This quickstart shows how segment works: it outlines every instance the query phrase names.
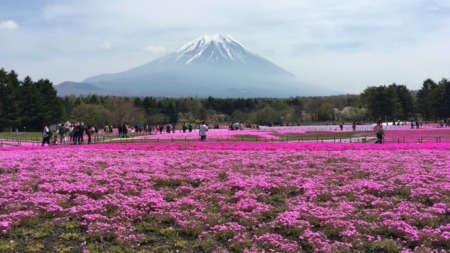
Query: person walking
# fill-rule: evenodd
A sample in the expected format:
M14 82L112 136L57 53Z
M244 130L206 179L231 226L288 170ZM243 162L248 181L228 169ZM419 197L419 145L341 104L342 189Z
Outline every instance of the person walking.
M204 122L203 120L202 125L199 126L199 130L200 140L202 141L206 141L206 139L208 128L205 121Z
M42 145L40 146L44 146L45 142L46 143L50 146L50 143L51 133L47 125L48 124L44 124L43 135Z
M381 123L381 120L378 120L377 123L374 128L374 132L376 133L377 141L374 143L379 143L379 144L383 143L384 130Z

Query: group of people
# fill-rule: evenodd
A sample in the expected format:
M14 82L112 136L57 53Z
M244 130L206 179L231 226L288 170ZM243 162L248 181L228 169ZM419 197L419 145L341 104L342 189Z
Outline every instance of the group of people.
M117 129L118 129L118 137L129 137L126 135L130 132L135 133L157 134L159 132L160 134L167 133L175 133L176 128L174 124L167 123L169 124L163 124L152 126L147 124L142 127L136 124L135 125L135 126L130 128L128 125L124 124L119 125ZM185 123L182 126L182 130L184 134L187 131L192 132L193 128L193 126L190 122L189 124ZM110 126L106 125L103 129L104 134L113 134L113 126Z
M444 119L439 121L439 127L443 128L444 127L450 127L450 118L444 118Z
M94 133L98 133L98 129L94 126L94 127L89 126L85 127L83 122L77 122L77 123L69 125L58 124L57 127L56 132L59 137L59 144L66 144L66 135L68 134L70 138L68 142L75 144L84 144L84 134L86 134L88 138L86 143L91 144L92 142L92 136ZM53 136L53 132L49 128L47 124L44 124L42 146L46 144L51 145L57 145L58 141L57 135Z
M200 139L202 141L206 141L207 132L208 130L208 126L206 122L204 120L201 125L198 126ZM165 126L161 125L159 125L155 128L160 131L159 132L161 135L163 132L165 127L165 132L168 133L175 133L175 127L171 124L166 124ZM192 132L193 128L193 126L190 122L189 124L185 123L182 126L182 132L185 133L187 132L185 131Z
M67 129L67 127L61 124L58 125L57 132L59 136L59 140L61 144L65 142L65 138L67 131L70 137L70 141L74 144L84 144L84 134L85 132L89 140L87 140L89 145L92 141L92 136L94 132L98 132L97 128L89 126L85 127L83 122L78 122L73 125L70 125ZM374 128L377 139L375 143L383 144L383 140L385 133L381 121L382 120L378 120ZM44 124L42 146L46 144L51 145L51 139L53 135L52 131L49 129L48 125ZM204 120L201 125L198 126L200 139L202 141L206 141L208 126ZM125 124L119 126L118 131L120 137L127 137L128 130L128 126ZM242 129L242 123L232 123L229 128L232 130ZM192 132L192 124L189 123L188 126L185 122L182 127L183 132L187 131ZM174 132L174 128L171 124L167 124L165 127L167 133ZM106 134L107 133L112 133L112 127L106 126L104 130ZM163 124L157 127L162 135L164 128ZM57 137L54 135L53 144L57 144ZM356 125L354 121L352 126L354 131Z
M229 129L232 130L243 130L244 128L244 124L241 122L234 122L236 123L232 123L229 125Z

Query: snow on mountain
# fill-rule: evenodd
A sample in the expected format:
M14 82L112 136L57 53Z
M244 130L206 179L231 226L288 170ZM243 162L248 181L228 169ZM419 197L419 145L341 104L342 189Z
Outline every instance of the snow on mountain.
M289 72L266 59L253 53L231 37L217 34L218 35L204 35L183 45L165 56L150 62L123 72L112 74L104 74L88 78L83 81L101 89L107 90L114 95L155 96L177 97L184 96L194 96L205 97L209 96L222 97L281 97L336 94L336 92L318 87L312 87L301 83Z
M182 72L186 71L195 72L200 72L206 75L210 72L225 72L231 74L234 72L245 75L251 74L254 75L265 75L269 74L286 75L292 76L294 75L262 57L251 52L238 42L234 40L229 36L217 35L205 35L189 42L163 57L121 73L124 75L147 75L151 73L158 73L168 71L173 71ZM85 82L92 81L86 78Z
M229 36L217 35L205 35L184 45L177 49L173 54L176 62L180 61L186 64L192 64L198 62L204 63L205 62L216 62L226 60L231 61L238 61L245 62L246 59L255 56L243 46Z

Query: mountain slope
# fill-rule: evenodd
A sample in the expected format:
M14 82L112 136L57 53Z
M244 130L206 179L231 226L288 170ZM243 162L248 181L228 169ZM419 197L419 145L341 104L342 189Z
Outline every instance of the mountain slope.
M150 96L163 96L170 97L193 96L205 97L209 96L220 97L281 97L336 94L336 92L317 87L313 87L302 84L289 72L265 59L251 52L238 42L228 36L218 35L205 35L190 42L163 57L124 72L112 74L104 74L87 78L82 82L91 84L103 90L108 90L113 95Z
M74 95L87 95L92 94L107 95L108 91L102 89L91 84L87 83L82 83L66 81L55 86L57 90L59 96Z

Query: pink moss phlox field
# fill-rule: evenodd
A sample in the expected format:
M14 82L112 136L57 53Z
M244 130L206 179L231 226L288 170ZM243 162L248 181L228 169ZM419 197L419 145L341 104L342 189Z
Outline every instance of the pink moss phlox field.
M442 250L450 250L450 143L395 144L295 143L213 142L173 142L114 145L101 144L72 146L28 147L12 147L0 149L0 237L8 237L9 233L25 219L32 217L54 220L79 220L83 232L100 238L109 237L135 247L144 235L137 227L145 219L170 220L177 232L202 240L214 240L224 243L215 249L219 252L235 251L250 252L350 251L382 251L385 243L392 243L402 252Z
M422 137L423 138L437 138L435 137L449 138L450 136L450 128L426 128L424 129L416 129L396 130L392 130L386 131L386 136L390 138L403 138L416 139L416 140Z
M207 135L209 139L229 139L238 138L242 136L254 136L258 138L267 139L272 139L276 140L280 138L276 135L278 134L284 135L283 134L293 133L300 134L306 132L302 130L280 130L270 131L252 130L248 129L244 130L238 130L232 131L224 129L216 130L218 129L213 129L208 131ZM199 135L197 131L192 132L188 132L184 133L183 132L179 132L168 134L157 134L141 136L137 137L137 139L159 139L163 140L172 139L198 139Z
M291 134L303 134L309 132L309 131L298 129L287 129L283 130L277 129L257 130L249 129L232 131L224 129L213 129L208 132L208 139L217 140L239 139L243 137L249 138L254 137L259 139L274 140L280 140L283 136ZM450 138L450 128L436 128L410 129L389 129L385 131L385 136L390 142L400 140L403 142L416 143L422 138L428 139L439 138L443 138L447 143ZM136 139L165 140L176 139L180 140L184 139L189 140L195 140L199 138L197 131L184 133L180 132L165 134L159 134L145 135L134 138ZM329 132L331 135L345 132L349 133L350 132L359 133L348 129L343 131L334 130L334 131L324 130L322 131ZM365 134L365 137L371 137L375 138L375 132L370 132Z

